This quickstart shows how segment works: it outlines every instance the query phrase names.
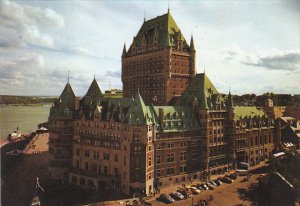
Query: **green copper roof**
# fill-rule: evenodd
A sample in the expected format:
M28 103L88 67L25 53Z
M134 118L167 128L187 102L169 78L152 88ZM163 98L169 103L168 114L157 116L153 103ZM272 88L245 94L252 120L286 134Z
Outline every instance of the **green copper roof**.
M197 74L192 80L190 84L185 90L181 97L179 99L177 103L177 105L181 105L190 106L192 100L197 99L199 103L199 107L206 109L211 108L212 104L213 103L218 100L222 101L221 97L220 97L219 93L215 87L204 72L200 74ZM194 97L196 98L191 98Z
M129 110L127 114L128 122L128 124L133 125L149 125L153 124L153 120L152 113L150 110L150 108L146 106L139 92L138 92L136 96L132 102L130 106Z
M173 106L153 106L153 110L155 111L154 116L158 132L172 132L185 131L200 130L200 126L196 116L195 117L194 112L191 107ZM162 122L160 122L160 119L162 119ZM159 116L162 115L162 117Z
M243 107L245 106L241 106L239 107L235 107L234 112L235 112L235 116L234 119L237 120L241 118L249 117L252 118L256 116L261 117L265 115L266 116L267 116L265 112L263 110L253 106L250 106L246 107L248 106Z
M143 23L138 33L134 39L132 45L134 45L137 47L141 47L143 42L144 41L148 42L152 42L155 36L157 38L158 42L158 46L159 48L163 48L166 46L173 46L177 39L183 41L184 48L189 49L189 47L185 39L175 21L172 16L170 12L168 12L168 13L149 20L143 22Z

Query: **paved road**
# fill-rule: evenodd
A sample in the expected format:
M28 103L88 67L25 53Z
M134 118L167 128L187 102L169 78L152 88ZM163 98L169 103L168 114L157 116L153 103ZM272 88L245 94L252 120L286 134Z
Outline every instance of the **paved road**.
M253 203L248 196L252 194L253 193L251 189L251 184L255 184L259 181L256 179L260 176L258 175L253 175L250 181L244 181L244 177L241 176L236 179L232 184L227 184L225 183L222 185L213 190L211 190L205 191L186 200L178 201L175 202L169 205L175 206L192 205L197 205L198 200L207 198L210 195L214 195L214 200L209 204L211 205L234 206L238 204L249 205ZM152 200L151 203L156 206L165 205L167 204L160 202L156 200Z

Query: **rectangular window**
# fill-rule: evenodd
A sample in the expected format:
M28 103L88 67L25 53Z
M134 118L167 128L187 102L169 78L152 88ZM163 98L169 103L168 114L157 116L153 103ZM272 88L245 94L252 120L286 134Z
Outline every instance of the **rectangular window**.
M161 155L157 155L156 158L156 164L161 164Z
M186 172L186 165L182 166L180 166L180 173L182 173Z
M104 153L104 160L109 160L109 154L108 153Z
M156 176L158 177L162 176L161 175L160 169L157 169L156 172Z
M174 153L170 153L168 154L167 155L167 162L174 162Z
M184 152L180 152L180 161L183 161L187 159L187 154L184 150Z
M174 143L168 143L167 146L167 148L174 148Z
M80 149L78 149L76 150L77 156L80 156Z
M85 150L85 157L89 157L90 155L90 151L89 150Z
M167 175L173 175L174 173L174 168L168 168L167 171Z
M104 166L104 174L108 174L108 167L106 166Z
M115 154L115 162L118 162L118 156L119 155Z
M126 157L124 157L124 166L126 166Z

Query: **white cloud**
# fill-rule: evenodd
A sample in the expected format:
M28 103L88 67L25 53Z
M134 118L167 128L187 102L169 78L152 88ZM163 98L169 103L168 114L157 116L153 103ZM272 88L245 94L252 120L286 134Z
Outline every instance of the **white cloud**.
M51 9L42 9L38 7L27 6L23 6L15 2L5 1L7 0L0 2L0 48L4 49L7 48L16 48L21 46L25 46L29 44L48 47L53 47L54 43L52 38L45 32L41 31L46 28L51 27L64 28L64 18Z

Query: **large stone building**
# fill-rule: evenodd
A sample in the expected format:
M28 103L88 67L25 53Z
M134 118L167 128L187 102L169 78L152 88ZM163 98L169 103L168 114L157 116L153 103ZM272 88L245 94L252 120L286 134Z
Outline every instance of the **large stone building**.
M122 71L123 93L125 97L134 97L139 87L141 95L147 104L153 103L155 105L168 105L175 101L175 98L181 95L195 74L196 73L195 64L195 49L192 36L189 45L180 30L169 11L168 13L150 20L144 22L136 36L133 39L133 41L127 52L125 44L124 47L122 57Z
M195 51L192 38L190 47L186 42L169 12L152 20L145 21L129 50L124 49L122 57L122 80L124 84L124 98L110 98L104 97L95 79L93 81L86 95L80 99L76 99L69 82L51 110L49 120L49 130L50 134L49 147L50 158L49 171L50 179L64 180L82 187L99 190L109 188L128 194L139 192L151 193L159 185L163 187L173 184L189 181L193 179L206 179L212 174L223 173L236 167L236 162L245 161L254 165L268 157L274 148L273 143L274 131L273 122L264 111L255 107L234 107L230 92L228 96L220 94L205 73L195 74Z

